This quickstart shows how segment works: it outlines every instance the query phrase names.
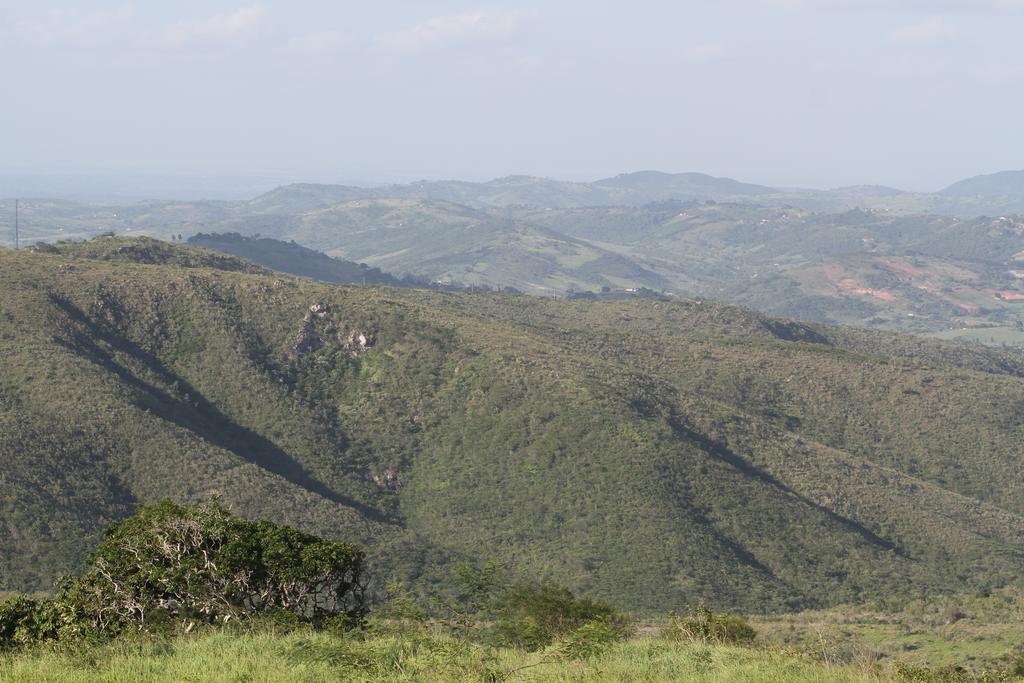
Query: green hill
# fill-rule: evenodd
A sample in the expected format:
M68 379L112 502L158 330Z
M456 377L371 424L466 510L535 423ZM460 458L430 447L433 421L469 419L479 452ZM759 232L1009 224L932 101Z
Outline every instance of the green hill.
M622 205L641 205L653 202L674 201L700 199L700 200L764 196L776 194L778 190L765 186L739 182L730 178L720 178L701 173L683 173L673 174L656 171L642 171L623 174L594 182L593 186L607 192L611 203Z
M540 226L515 221L503 216L445 200L392 199L359 199L291 216L265 216L260 221L242 217L222 224L224 229L295 241L335 257L362 261L386 271L446 282L514 288L534 294L561 294L572 288L597 289L603 286L639 285L656 289L664 289L668 280L617 253Z
M148 243L108 238L44 253L0 251L0 590L44 589L56 574L77 568L103 527L145 501L202 501L216 494L231 509L367 545L377 576L436 583L453 560L498 560L523 575L554 580L637 611L660 611L701 601L750 611L788 609L937 591L978 590L1022 579L1024 485L1019 476L1024 363L1019 355L887 334L797 324L711 303L651 301L592 302L323 285L263 271L235 258L166 244L163 258L129 258Z
M259 237L248 237L235 233L215 234L200 233L188 238L188 244L210 250L231 254L258 263L274 270L325 282L344 284L363 284L401 286L401 280L389 274L363 264L331 257L295 243Z
M248 213L267 214L289 214L312 210L365 196L373 190L349 186L305 183L297 183L276 188L245 203Z
M954 196L972 196L1011 197L1024 198L1024 170L1016 170L976 176L957 182L942 190L940 194Z

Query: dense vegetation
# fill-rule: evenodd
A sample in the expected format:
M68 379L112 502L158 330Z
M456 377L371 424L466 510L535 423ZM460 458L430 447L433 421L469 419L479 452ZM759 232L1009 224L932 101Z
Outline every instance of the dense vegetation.
M423 610L398 586L367 616L361 585L364 559L359 549L266 522L240 520L215 502L186 508L166 502L146 508L108 530L86 573L64 579L56 597L34 600L20 596L0 603L0 680L89 680L100 678L143 680L478 680L638 680L865 681L890 680L952 683L1014 681L1024 675L1024 658L1016 644L991 661L935 666L912 664L901 658L882 662L868 651L845 658L829 650L822 636L810 649L783 649L765 640L743 617L715 613L702 605L689 614L646 624L644 636L634 636L635 620L609 606L549 582L510 582L497 564L457 567L455 591L434 594L431 613ZM959 610L949 619L967 619Z
M352 545L323 539L269 522L241 520L215 502L187 508L166 502L141 509L136 515L107 529L104 542L94 551L88 571L79 576L61 578L55 597L37 600L21 597L0 604L0 648L29 645L44 641L107 638L125 633L183 630L188 633L198 623L219 624L269 613L289 614L296 622L358 626L366 613L364 554Z
M81 568L104 528L147 502L199 503L216 494L231 511L365 546L378 593L391 578L410 586L445 585L458 562L497 560L522 579L551 580L620 608L661 613L706 601L713 609L783 610L943 591L983 591L1021 580L1024 522L1019 471L1024 364L1018 354L766 318L732 307L689 301L558 301L515 296L327 286L262 271L238 259L165 244L173 258L136 264L132 239L106 238L82 246L60 245L57 253L0 251L0 590L46 590L57 575Z

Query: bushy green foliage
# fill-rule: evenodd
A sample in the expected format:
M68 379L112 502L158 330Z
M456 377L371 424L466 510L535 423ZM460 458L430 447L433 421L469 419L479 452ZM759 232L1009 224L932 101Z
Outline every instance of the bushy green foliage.
M0 650L16 647L51 638L56 635L58 624L54 621L55 611L52 601L34 599L24 596L18 596L0 603Z
M590 659L608 651L613 644L623 639L626 634L624 627L618 620L608 617L602 617L584 623L565 636L558 650L559 654L570 659Z
M402 583L397 581L390 581L386 586L385 591L373 608L366 621L365 628L368 633L383 634L412 634L422 632L428 628L431 615L414 595L408 591Z
M501 564L492 560L479 565L467 562L460 562L452 568L452 581L440 591L436 590L430 595L429 602L432 610L451 631L466 635L473 633L479 634L480 623L493 621L501 599L509 580L506 570Z
M566 646L569 650L584 653L595 647L624 636L628 627L628 618L605 603L586 597L578 597L566 588L549 582L535 583L518 583L500 595L496 612L497 618L494 635L497 642L530 650L540 649L561 638L571 636Z
M353 545L323 539L268 522L239 519L216 502L189 507L166 502L141 509L137 514L107 530L106 539L94 553L90 569L82 576L64 579L55 597L37 602L18 597L0 607L0 643L21 643L51 638L116 635L129 630L141 631L174 627L190 630L198 623L218 623L278 612L290 613L296 620L322 626L329 621L356 625L365 617L364 554Z
M717 614L701 603L689 616L670 615L667 623L662 632L663 636L671 640L708 642L712 643L736 645L749 644L757 638L756 630L742 617L737 615Z
M1021 678L1024 678L1024 643L1023 641L1011 658L1009 669L1011 673Z

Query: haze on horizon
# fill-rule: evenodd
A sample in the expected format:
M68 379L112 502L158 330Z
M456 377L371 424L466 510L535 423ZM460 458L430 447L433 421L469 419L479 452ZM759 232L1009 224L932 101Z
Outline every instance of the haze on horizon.
M968 176L1024 166L1024 137L1018 134L1024 106L1024 55L1019 48L1024 0L696 0L692 2L538 2L394 1L383 3L259 0L166 3L0 0L0 78L6 103L0 110L0 174L165 174L337 182L454 178L481 180L513 173L586 180L637 170L698 171L777 186L829 187L870 182L929 192Z

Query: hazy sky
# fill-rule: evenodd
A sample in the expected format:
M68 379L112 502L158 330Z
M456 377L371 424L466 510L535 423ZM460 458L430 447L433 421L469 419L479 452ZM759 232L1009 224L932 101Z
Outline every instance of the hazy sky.
M483 179L517 172L586 180L633 170L700 171L756 182L821 187L857 183L887 183L911 189L934 189L972 174L1024 167L1024 0L705 0L649 1L563 0L504 2L269 0L138 2L0 0L0 171L121 171L288 176L313 180L399 180L442 177Z

